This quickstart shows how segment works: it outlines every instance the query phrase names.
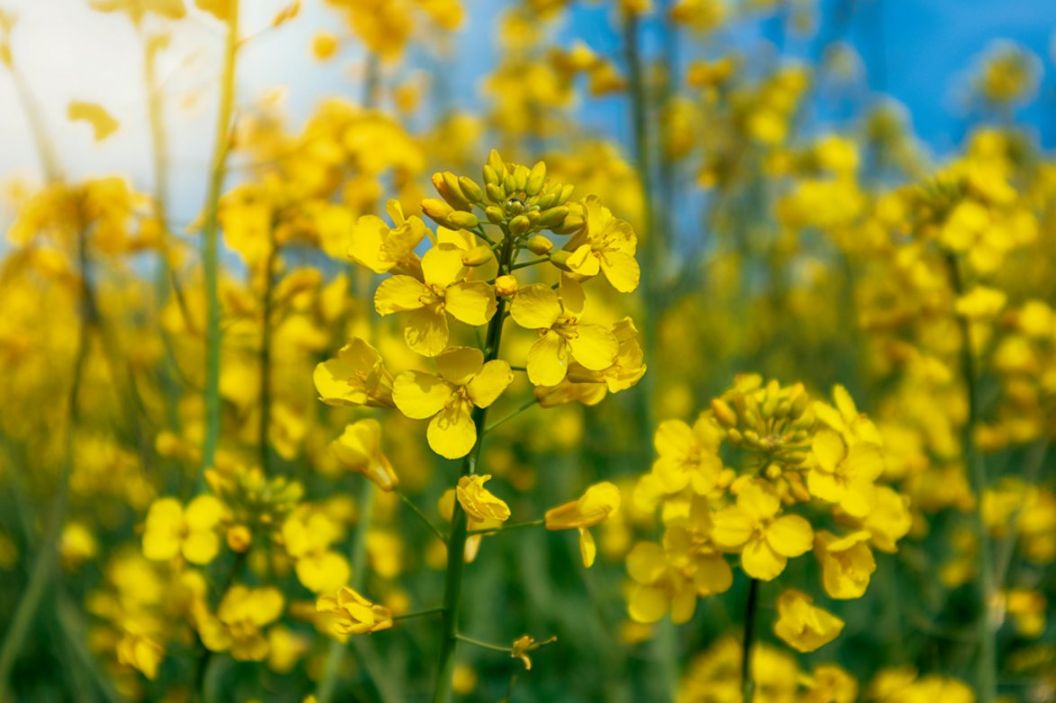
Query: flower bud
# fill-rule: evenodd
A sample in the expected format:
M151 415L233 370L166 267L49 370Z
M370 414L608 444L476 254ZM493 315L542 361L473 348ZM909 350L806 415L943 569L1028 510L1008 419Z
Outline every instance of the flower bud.
M542 212L539 222L540 226L548 228L559 227L564 223L570 212L568 207L564 206L560 206L551 208Z
M486 184L486 192L488 197L492 202L499 203L503 203L506 199L506 191L498 184L490 182Z
M505 219L504 211L498 206L494 205L490 205L485 208L485 214L489 222L496 224L502 223Z
M491 149L489 153L487 164L490 167L494 170L496 174L503 175L507 171L506 166L497 150Z
M463 195L458 186L457 180L451 172L439 173L432 174L431 180L436 190L446 202L456 209L467 210L471 207L468 201Z
M532 168L527 178L524 190L528 195L533 196L538 194L541 190L546 177L546 167L544 162L538 161Z
M518 236L528 231L531 225L530 220L524 214L518 215L511 220L509 224L510 231L513 235Z
M586 224L584 216L580 212L570 211L561 224L549 227L551 231L557 234L572 234L582 229Z
M430 218L439 224L446 225L448 221L448 218L455 210L447 203L442 200L433 198L428 198L421 201L421 206L424 213Z
M487 245L478 245L465 252L462 257L462 264L468 267L474 267L483 265L489 262L493 258L491 250Z
M453 211L447 218L447 223L458 229L472 229L478 226L479 220L476 215L470 212L460 211Z
M500 296L513 296L519 289L519 283L515 276L507 274L498 277L495 281L494 285L496 294Z
M722 425L727 427L731 427L737 425L737 415L724 400L716 398L711 401L711 407L717 421Z
M514 190L523 192L526 191L527 184L530 173L527 167L521 165L517 165L514 171L514 184L515 186Z
M528 250L537 255L544 255L550 252L553 248L553 243L546 237L542 235L535 235L528 240L527 245Z
M486 186L498 186L500 183L500 178L498 173L491 165L485 165L482 170L483 179Z
M458 183L463 194L471 203L478 203L482 201L484 196L482 189L476 182L466 176L458 177Z
M562 189L558 198L558 203L560 204L566 202L571 196L574 190L574 186L571 184L566 184Z

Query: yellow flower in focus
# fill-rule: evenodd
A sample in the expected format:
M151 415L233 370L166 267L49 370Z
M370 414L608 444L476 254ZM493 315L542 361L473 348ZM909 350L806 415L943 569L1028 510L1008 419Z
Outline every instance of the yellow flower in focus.
M462 322L474 326L485 325L495 313L497 305L493 288L485 282L464 280L466 273L462 251L453 245L437 245L428 251L422 259L423 281L408 275L395 275L381 283L375 294L374 301L377 312L383 316L400 312L409 313L405 321L404 336L409 347L422 355L432 357L438 355L446 348L449 337L447 314Z
M477 439L477 429L472 418L472 407L487 408L505 391L514 378L508 362L501 360L491 360L484 364L484 355L478 348L454 347L443 352L435 360L440 376L417 371L403 372L395 378L393 386L393 399L398 409L406 416L415 419L431 419L427 432L428 445L438 454L450 459L460 458L469 453Z
M789 558L800 556L810 550L813 542L813 532L809 522L799 515L779 515L781 505L778 498L763 481L750 479L735 486L737 494L736 505L719 509L713 517L712 541L724 551L741 552L741 565L747 575L769 582L782 573Z
M491 475L472 475L460 477L456 490L456 497L465 512L472 520L481 522L488 521L504 522L510 518L510 510L507 504L484 487L485 483L491 479Z
M368 634L393 627L392 614L388 608L371 602L350 587L340 587L335 596L324 596L319 598L316 604L317 612L328 616L327 625L331 634L340 639L353 635Z
M598 525L619 508L621 500L619 489L615 484L605 481L590 486L578 500L565 503L547 511L544 517L546 529L551 530L578 529L581 555L585 567L590 568L595 561L597 549L595 542L588 528Z
M601 371L612 365L619 350L618 341L612 333L601 325L580 323L578 313L582 309L580 292L577 284L569 283L576 293L567 297L562 297L547 285L537 284L522 287L514 298L510 308L510 315L517 324L526 329L539 330L540 336L528 351L527 370L529 380L537 386L555 386L563 380L568 372L570 357L590 371Z
M872 573L876 570L876 563L868 544L870 533L864 529L841 538L828 531L819 531L815 537L815 554L822 567L823 584L827 594L835 599L850 599L862 597L868 587Z
M372 419L364 419L346 426L342 435L331 443L331 449L338 460L345 468L362 474L384 491L392 491L400 483L390 461L381 449L381 427L379 421Z
M883 472L882 456L874 445L859 441L848 447L844 437L831 429L823 429L815 434L811 445L813 461L807 475L807 486L813 496L837 505L853 517L864 517L875 505L876 499L874 482Z
M780 596L777 603L778 617L774 625L774 634L790 646L800 652L811 652L832 641L839 635L844 626L844 622L834 615L813 605L810 597L799 591L787 588Z
M718 453L723 435L722 431L709 415L702 413L692 427L680 420L666 420L659 425L654 436L654 446L658 456L652 467L652 473L658 480L660 486L666 494L678 493L688 486L698 495L705 495L712 491L724 467Z
M219 552L220 542L216 529L224 514L224 505L216 498L210 495L199 495L184 508L176 498L163 498L153 502L146 517L143 541L143 554L149 559L160 561L169 560L181 554L188 562L201 565L211 562Z
M423 220L418 216L405 217L400 202L391 199L385 206L395 226L390 227L380 218L374 215L364 215L359 218L352 229L348 254L350 258L375 273L385 273L393 271L418 277L421 271L421 263L413 251L427 234L428 229Z
M367 342L357 337L353 339L339 351L337 357L316 365L313 376L314 383L322 401L330 405L363 405L371 407L392 407L392 377L386 368L380 354Z
M602 273L616 291L625 293L632 292L637 288L640 277L639 265L635 258L637 238L630 224L613 216L612 212L595 196L591 195L582 202L586 223L569 241L563 249L571 253L566 262L567 268L578 277L590 278Z

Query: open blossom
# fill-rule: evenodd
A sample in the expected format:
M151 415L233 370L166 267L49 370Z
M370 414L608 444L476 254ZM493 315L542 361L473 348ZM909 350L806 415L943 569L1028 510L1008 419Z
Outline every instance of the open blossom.
M844 621L823 609L814 606L811 597L795 589L786 589L779 597L777 602L778 618L774 624L774 633L788 645L801 652L811 652L834 640L844 628Z
M460 477L456 490L456 498L471 520L481 522L489 521L504 522L510 517L510 509L506 503L486 489L483 485L492 477L489 475L473 475Z
M750 576L766 581L772 580L783 572L789 558L800 556L812 548L813 531L808 521L799 515L779 515L781 507L778 497L760 480L747 480L734 487L737 493L736 504L721 509L714 514L713 541L723 550L740 552L742 569Z
M830 532L822 530L815 534L815 554L822 568L823 585L827 594L832 598L843 599L859 598L864 594L869 584L872 574L876 569L876 562L868 545L870 534L866 529L855 532L841 538Z
M331 443L331 450L344 467L365 476L383 490L393 491L400 482L390 461L381 449L381 424L376 420L368 418L346 426L344 432Z
M520 288L510 307L510 315L517 324L527 329L538 330L540 336L528 351L527 372L531 383L542 386L555 386L563 380L568 372L570 361L574 360L588 370L601 371L613 365L619 350L619 344L615 336L602 325L582 323L578 316L582 308L580 291L570 295L561 295L546 285L534 284ZM568 285L578 289L577 283Z
M340 588L334 596L322 596L317 600L316 608L319 613L325 615L328 629L335 636L341 638L351 635L368 634L391 628L393 624L391 611L386 607L373 603L351 588L345 586Z
M722 437L722 432L713 419L703 413L691 427L681 420L666 420L659 425L654 436L654 446L658 455L652 466L652 472L664 493L677 493L688 486L698 495L705 495L713 489L723 469L723 465L718 452Z
M497 305L493 288L485 282L465 280L466 274L462 250L452 245L436 245L427 252L422 261L422 280L408 275L395 275L383 281L375 293L375 309L382 316L400 312L408 313L404 319L404 336L409 347L424 356L437 356L447 347L449 337L448 314L460 321L473 326L485 325L495 313Z
M581 230L572 237L563 249L571 254L564 264L575 275L587 278L602 274L617 291L626 293L634 291L638 286L640 275L639 265L635 257L637 239L632 227L628 223L613 216L612 212L595 196L589 196L581 203L585 216L585 223Z
M477 431L472 416L472 409L489 407L512 382L513 376L508 363L502 360L492 360L485 363L483 353L478 349L466 347L453 347L436 357L437 375L416 371L403 372L394 379L393 396L396 405L405 416L415 419L431 419L427 432L428 443L435 452L449 459L461 458L470 452L477 439Z
M394 224L391 228L382 219L374 215L362 215L352 228L348 253L350 258L376 273L385 273L392 271L413 275L421 273L421 263L413 251L426 235L428 230L424 222L417 215L406 218L398 201L390 200L387 204L387 210Z
M221 601L215 616L210 613L203 602L195 606L196 619L201 638L208 650L216 652L229 651L234 659L242 661L261 661L268 655L269 645L263 629L280 618L284 607L284 596L276 587L255 588L237 584L229 589Z
M143 540L143 552L148 559L167 560L180 555L192 564L207 564L217 556L220 546L217 528L224 514L224 505L216 498L209 495L201 495L191 501L184 509L176 498L163 498L155 501L151 506L146 519Z
M313 376L315 386L323 402L333 405L358 405L374 407L392 407L392 377L376 349L367 342L357 337L349 341L338 353L337 357L321 363L316 366Z
M882 457L875 446L861 441L855 441L849 447L845 437L833 430L823 429L815 434L811 446L814 462L807 475L807 485L812 495L835 504L852 516L861 518L872 509L876 502L874 482L883 471Z
M621 501L619 490L615 484L606 481L590 486L578 500L568 502L547 511L545 515L545 525L548 530L576 529L579 531L581 556L585 566L589 568L593 564L596 557L596 544L588 529L602 522L618 509Z

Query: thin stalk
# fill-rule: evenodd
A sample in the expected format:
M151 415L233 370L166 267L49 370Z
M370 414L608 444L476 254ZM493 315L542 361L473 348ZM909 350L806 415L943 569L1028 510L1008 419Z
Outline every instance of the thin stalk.
M506 524L498 527L469 530L466 534L470 536L481 535L492 535L504 532L531 527L541 526L545 524L545 519L541 518L534 520Z
M986 467L975 443L974 432L980 415L977 382L977 372L971 338L970 322L962 316L957 316L961 337L961 367L968 407L968 415L962 429L962 443L965 461L976 500L973 518L979 549L977 576L978 614L976 623L978 652L977 671L977 689L981 703L992 703L996 700L997 684L996 632L992 622L992 609L995 593L993 556L990 536L982 515L983 496L988 486ZM964 295L964 287L957 258L948 253L946 258L952 289L956 296Z
M440 541L446 543L447 537L424 513L406 494L401 491L396 491L396 493L401 500L430 530Z
M398 615L392 617L393 622L398 622L425 617L436 614L442 613L445 609L441 606Z
M63 463L45 532L25 586L0 649L0 700L6 700L10 674L52 578L58 559L58 545L69 508L70 479L74 468L74 437L79 418L78 401L90 345L90 334L95 322L96 312L92 303L88 268L87 233L82 227L77 238L77 266L81 281L79 306L81 320L74 360L72 379L67 400L68 424L66 430Z
M467 536L467 517L456 499L454 506L447 548L447 566L445 575L444 608L442 627L441 651L438 663L438 673L432 703L447 703L451 700L452 684L458 642L457 629L464 564L464 555ZM472 418L477 432L476 444L463 462L461 469L461 476L475 474L486 430L487 408L474 407ZM495 313L488 325L484 350L485 362L498 358L505 313L505 299L500 299ZM499 264L499 276L510 272L514 257L513 239L507 231L504 237Z
M540 399L534 397L515 410L492 423L485 428L485 433L489 433L505 423L538 404ZM514 367L511 367L511 370L518 370Z
M271 420L272 396L271 387L272 363L272 329L274 278L274 269L278 255L278 247L275 243L271 230L269 230L270 246L269 253L264 264L262 300L262 319L260 347L260 410L258 434L259 440L259 462L264 475L270 475L271 463L271 454L268 440Z
M46 123L41 115L38 103L25 81L20 71L13 65L9 65L9 70L11 74L21 106L32 134L45 179L49 183L55 183L63 180L63 172L54 151L53 145L45 128Z
M219 389L221 340L219 286L218 208L223 187L230 144L230 132L234 109L235 85L238 42L238 23L239 0L231 0L228 4L227 29L223 68L220 87L220 102L214 139L214 147L205 206L205 217L202 235L202 256L207 305L204 402L205 412L205 427L202 456L202 468L209 468L213 464L220 434L221 405ZM204 483L204 470L199 477L199 484Z
M512 647L510 646L497 645L456 633L455 638L460 641L488 650L506 653L512 653Z
M755 683L753 675L751 654L755 636L755 624L758 600L759 581L753 577L749 582L745 613L741 665L741 684L743 703L752 703L755 689Z

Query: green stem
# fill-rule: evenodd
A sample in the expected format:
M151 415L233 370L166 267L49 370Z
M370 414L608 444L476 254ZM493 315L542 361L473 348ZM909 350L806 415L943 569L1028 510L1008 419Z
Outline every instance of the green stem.
M231 124L234 110L235 83L238 41L239 0L230 0L219 107L216 126L214 149L206 198L202 256L207 308L204 403L205 411L205 427L202 456L202 469L211 467L214 461L220 433L221 402L219 389L221 340L219 288L218 208L225 177L227 156L229 152ZM199 484L204 483L204 470L199 474Z
M497 645L456 633L455 638L460 641L488 650L506 653L511 653L513 648L509 646Z
M525 411L533 407L539 403L539 399L534 397L531 400L527 401L521 406L507 415L492 423L485 428L485 433L489 433L508 421L516 417ZM516 367L511 367L511 370L516 370Z
M74 437L79 418L78 400L89 350L90 332L96 321L96 312L93 306L88 267L87 233L82 227L77 238L77 266L81 281L79 306L81 320L74 360L71 385L67 399L68 424L66 430L63 463L46 528L26 584L0 648L0 700L5 700L11 672L51 580L58 561L58 545L69 507L70 480L74 466Z
M511 266L510 269L511 271L525 268L548 262L550 261L549 257L545 257L529 261L527 261Z
M452 684L458 642L457 629L464 564L464 555L467 536L467 518L457 499L454 504L447 549L447 566L445 575L444 610L442 629L441 650L438 662L438 673L432 703L446 703L451 700ZM487 408L474 407L472 418L478 436L475 445L463 462L461 469L461 477L475 473L486 431ZM484 348L485 362L498 358L505 313L506 300L500 298L497 309L488 326ZM499 265L499 275L508 274L514 262L513 237L505 230Z
M745 614L743 638L743 645L741 663L741 686L743 703L752 703L755 689L755 683L753 675L751 653L755 637L755 624L758 600L759 580L752 578L749 583Z
M272 236L273 230L269 229L270 247L265 263L262 299L262 317L260 359L260 411L258 435L259 439L259 460L261 468L265 475L270 475L270 459L269 434L271 418L271 348L274 280L273 272L278 255L278 248Z
M430 616L430 615L442 613L445 609L441 606L436 607L399 615L393 616L393 622L397 622Z
M968 416L962 428L962 441L964 456L976 502L972 515L979 547L977 583L978 613L976 625L978 653L977 670L977 686L980 703L995 703L997 695L996 631L991 621L995 592L992 547L989 533L982 515L983 496L988 486L986 467L975 443L974 432L980 416L977 382L977 372L972 344L970 322L962 316L957 316L961 337L961 367L968 407ZM958 262L954 254L946 254L952 291L959 297L965 292Z
M401 491L396 491L396 493L404 504L408 506L412 511L430 530L441 542L446 542L448 538L424 513L408 496Z

